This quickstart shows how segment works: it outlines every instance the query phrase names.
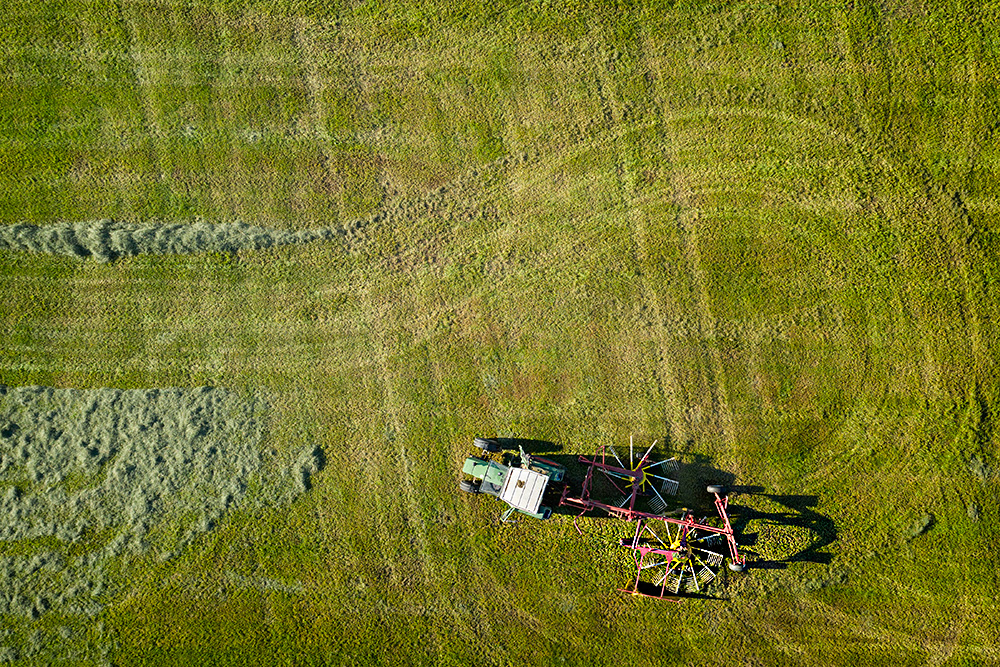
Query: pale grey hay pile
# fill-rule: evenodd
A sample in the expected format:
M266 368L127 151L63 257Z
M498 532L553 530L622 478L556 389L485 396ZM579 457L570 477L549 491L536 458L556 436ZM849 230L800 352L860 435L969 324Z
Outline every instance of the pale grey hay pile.
M310 476L322 465L322 450L310 448L277 461L277 453L264 451L266 405L261 398L247 398L219 388L132 390L105 389L79 390L38 387L0 387L0 615L24 630L21 646L7 646L30 655L29 628L34 633L35 620L51 612L63 617L91 618L100 611L102 598L116 587L117 577L135 557L171 559L235 507L253 507L265 502L286 502L308 489Z

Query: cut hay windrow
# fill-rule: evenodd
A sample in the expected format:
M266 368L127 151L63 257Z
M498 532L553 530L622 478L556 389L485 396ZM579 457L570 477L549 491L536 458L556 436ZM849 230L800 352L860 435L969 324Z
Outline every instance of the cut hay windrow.
M181 254L203 252L234 253L243 250L257 250L324 239L331 239L347 232L329 228L293 232L258 227L239 222L218 224L199 222L187 224L138 224L106 220L73 222L65 222L42 226L21 224L0 227L0 249L8 249L109 261L119 258L147 254Z
M449 184L414 197L398 197L382 209L362 218L331 226L299 231L279 230L240 222L210 223L199 220L188 223L134 223L106 219L38 225L26 224L0 225L0 249L92 259L103 262L140 255L187 254L206 252L233 253L340 238L351 248L365 240L371 229L388 222L407 221L426 216L438 216L452 221L467 220L495 214L493 207L480 202L484 177L496 179L513 163L525 163L538 155L525 153L516 159L505 158L462 175ZM471 199L473 203L462 203L462 199Z
M266 405L261 398L247 398L220 388L128 390L108 389L80 390L39 387L0 387L0 616L24 627L52 611L61 617L91 618L102 609L102 600L115 591L132 558L167 560L176 556L199 535L211 529L233 508L289 501L307 489L310 475L322 466L322 451L310 448L280 463L274 450L264 450Z

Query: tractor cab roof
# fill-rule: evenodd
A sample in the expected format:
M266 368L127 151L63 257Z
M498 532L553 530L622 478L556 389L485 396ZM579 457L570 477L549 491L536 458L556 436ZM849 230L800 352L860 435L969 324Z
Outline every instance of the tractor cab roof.
M524 468L511 468L506 476L500 494L500 498L516 509L532 514L537 514L547 485L550 479L548 475Z

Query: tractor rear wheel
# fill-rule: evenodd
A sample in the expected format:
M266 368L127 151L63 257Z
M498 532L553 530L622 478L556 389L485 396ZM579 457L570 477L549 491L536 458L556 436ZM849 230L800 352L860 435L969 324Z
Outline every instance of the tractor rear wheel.
M465 492L470 493L478 493L480 489L480 484L478 481L466 480L461 480L459 484L460 489Z
M476 437L474 441L475 446L489 453L497 453L501 451L500 445L495 439L491 439Z

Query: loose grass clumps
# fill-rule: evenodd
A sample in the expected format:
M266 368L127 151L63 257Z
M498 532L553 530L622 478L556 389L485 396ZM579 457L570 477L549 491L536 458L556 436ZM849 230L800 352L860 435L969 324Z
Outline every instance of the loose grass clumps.
M276 451L265 452L265 404L260 398L246 398L219 388L131 390L106 389L80 390L33 387L0 387L0 614L16 626L26 626L48 614L81 619L93 618L102 608L102 601L117 587L134 559L166 561L180 554L199 535L212 529L231 508L259 504L261 500L249 499L251 489L268 487L256 497L287 500L308 489L308 477L322 466L322 451L310 448L297 457L289 469L264 479Z

